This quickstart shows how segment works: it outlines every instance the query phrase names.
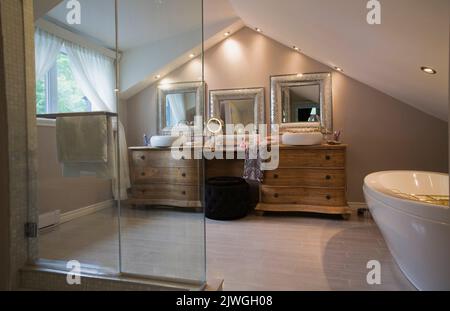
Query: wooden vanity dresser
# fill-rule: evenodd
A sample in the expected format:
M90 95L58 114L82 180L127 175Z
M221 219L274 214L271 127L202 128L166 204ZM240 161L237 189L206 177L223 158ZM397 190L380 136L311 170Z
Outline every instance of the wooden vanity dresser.
M131 188L129 195L128 203L136 205L149 205L168 206L199 209L202 207L201 202L201 190L200 185L203 178L201 174L201 161L192 159L183 159L177 160L172 157L170 148L134 147L129 148Z
M256 211L287 212L310 212L330 214L341 214L346 220L350 215L350 210L347 203L346 196L346 145L291 146L281 145L280 149L278 170L270 171L265 171L263 182L261 186L260 202L257 206Z

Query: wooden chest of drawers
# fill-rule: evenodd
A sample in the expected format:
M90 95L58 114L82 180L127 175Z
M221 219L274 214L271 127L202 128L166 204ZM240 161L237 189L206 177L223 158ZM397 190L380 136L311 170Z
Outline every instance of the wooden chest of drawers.
M131 187L128 203L132 204L168 206L195 208L201 208L201 181L202 179L200 161L183 159L177 160L172 157L170 149L144 148L129 148Z
M278 169L264 172L264 179L261 189L260 202L256 209L260 211L281 211L288 212L297 211L333 214L341 214L346 219L350 214L346 199L346 180L345 167L346 145L321 145L319 146L280 146L279 165Z

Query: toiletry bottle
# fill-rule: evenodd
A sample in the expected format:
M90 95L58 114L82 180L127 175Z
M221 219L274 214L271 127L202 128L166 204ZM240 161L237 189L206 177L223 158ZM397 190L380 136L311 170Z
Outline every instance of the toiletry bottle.
M148 146L149 144L148 136L145 134L143 136L143 140L144 146Z

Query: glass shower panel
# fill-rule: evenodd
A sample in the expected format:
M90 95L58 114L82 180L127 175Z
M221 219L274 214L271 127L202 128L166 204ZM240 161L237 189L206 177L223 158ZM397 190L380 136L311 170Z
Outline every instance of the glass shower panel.
M118 13L118 47L121 52L120 65L120 92L122 117L127 120L125 125L127 142L129 149L129 164L130 186L127 199L122 202L120 219L121 227L121 272L128 274L145 276L149 278L192 281L203 283L205 279L205 225L203 209L203 159L175 158L169 145L173 140L154 136L170 136L172 129L182 128L193 135L195 117L203 118L205 89L203 82L203 29L201 0L119 0ZM202 120L198 118L198 124L202 126Z
M54 8L47 8L49 1L34 0L35 12L48 12L36 20L36 78L38 154L38 177L39 241L39 263L62 269L74 268L79 261L84 272L115 274L119 272L119 231L118 222L119 208L117 191L113 191L113 185L118 184L116 142L118 130L116 119L117 106L115 97L116 79L116 15L115 0L93 0L63 1Z

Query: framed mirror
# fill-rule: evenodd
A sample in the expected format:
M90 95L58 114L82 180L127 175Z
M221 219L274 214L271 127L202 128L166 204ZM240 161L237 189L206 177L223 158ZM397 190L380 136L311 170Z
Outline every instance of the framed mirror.
M264 92L264 88L259 88L230 89L226 90L210 90L210 101L209 114L211 118L218 118L224 121L226 128L226 124L241 124L245 126L253 123L256 129L261 124L265 122L264 105L265 105Z
M162 84L158 86L158 131L159 135L164 135L169 134L173 127L181 124L190 125L194 125L195 116L203 115L202 108L204 103L203 96L205 88L203 82L188 82L186 83L178 83Z
M332 96L331 73L310 73L308 74L301 74L274 76L271 77L271 124L278 124L280 128L280 132L293 131L304 128L315 130L323 130L327 132L332 132Z

